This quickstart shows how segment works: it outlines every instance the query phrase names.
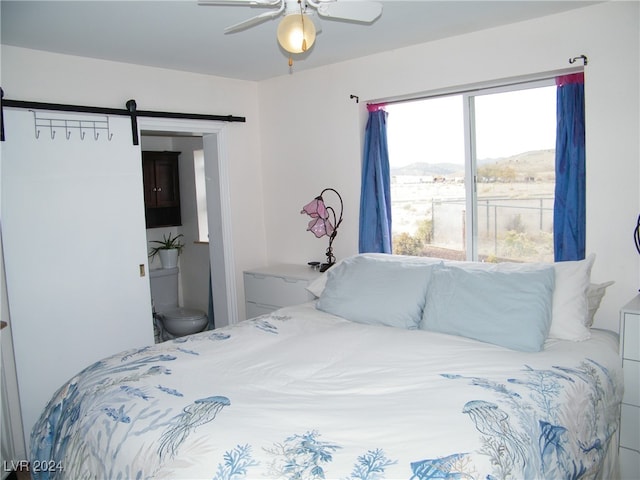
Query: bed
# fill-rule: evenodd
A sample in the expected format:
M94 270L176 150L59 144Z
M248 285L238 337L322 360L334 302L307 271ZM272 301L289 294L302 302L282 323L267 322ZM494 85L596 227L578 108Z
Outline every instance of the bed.
M548 266L493 266L380 255L356 255L335 266L308 288L319 297L316 301L290 307L231 326L116 354L87 367L58 389L31 434L31 466L35 478L162 479L381 479L614 478L617 474L617 436L623 384L616 333L589 327L589 276L593 259ZM552 325L560 312L574 317L582 325ZM500 328L491 329L492 317Z

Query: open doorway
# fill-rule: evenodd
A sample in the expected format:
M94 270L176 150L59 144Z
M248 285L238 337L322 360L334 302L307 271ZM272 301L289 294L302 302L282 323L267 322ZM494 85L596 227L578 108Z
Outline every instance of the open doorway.
M139 118L142 148L165 149L164 145L171 145L166 149L181 152L180 168L181 184L186 186L181 193L184 217L180 229L184 236L187 246L181 260L182 272L181 299L184 304L208 312L209 289L212 293L213 315L216 327L237 323L238 318L233 253L231 246L231 231L229 205L227 158L224 146L225 126L222 122L150 118ZM206 199L209 242L204 242L199 238L194 175L194 153L200 149L204 156Z
M177 166L177 179L171 169L169 184L177 180L179 195L179 207L180 215L175 218L164 218L152 226L147 218L147 243L152 247L154 241L160 241L167 236L178 237L184 246L179 257L178 284L178 302L180 306L207 313L209 320L209 328L215 327L215 314L209 309L210 301L210 288L208 222L206 204L206 182L201 182L205 202L198 202L198 191L196 179L204 176L204 157L202 136L172 136L143 131L140 138L140 145L143 152L174 152L178 155ZM149 268L151 272L161 267L158 256L149 258ZM147 215L158 210L153 207L147 211ZM164 169L159 172L168 171Z

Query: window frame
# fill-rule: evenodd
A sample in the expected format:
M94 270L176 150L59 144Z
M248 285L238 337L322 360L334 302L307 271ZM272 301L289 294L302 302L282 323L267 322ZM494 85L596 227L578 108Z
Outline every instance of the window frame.
M464 149L465 157L464 162L465 176L465 210L471 214L465 216L465 256L467 261L478 261L478 227L479 223L478 210L477 167L476 142L476 124L475 97L547 87L556 85L555 80L559 73L555 72L528 78L499 82L495 82L482 86L457 90L454 89L416 97L409 97L385 103L389 105L445 97L462 96L464 131Z
M465 227L466 257L467 261L478 261L478 227L479 223L478 210L476 136L475 98L481 96L512 92L552 86L555 86L555 76L539 79L478 89L462 93L463 99L465 134L465 184L470 186L465 188L466 196L466 210L472 214L465 217Z

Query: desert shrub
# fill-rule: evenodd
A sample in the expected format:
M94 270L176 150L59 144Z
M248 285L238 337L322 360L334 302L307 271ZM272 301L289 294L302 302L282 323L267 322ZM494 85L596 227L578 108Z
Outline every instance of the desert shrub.
M412 236L406 232L402 232L402 233L395 235L392 240L393 244L393 253L400 255L420 255L422 247L422 242L417 238Z
M419 222L418 228L416 233L416 237L424 244L429 244L432 242L433 234L433 221L429 219L425 218Z

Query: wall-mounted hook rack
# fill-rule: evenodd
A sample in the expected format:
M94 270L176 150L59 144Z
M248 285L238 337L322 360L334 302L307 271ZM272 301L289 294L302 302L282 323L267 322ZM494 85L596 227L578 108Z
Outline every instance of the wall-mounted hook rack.
M34 116L35 139L40 139L41 129L49 129L51 139L54 140L58 130L63 131L65 136L66 140L70 140L74 129L78 131L81 140L85 139L87 130L93 131L93 139L98 142L101 131L106 131L106 138L110 141L114 135L110 131L109 120L108 116L77 118L70 118L50 117L41 112L31 110Z

